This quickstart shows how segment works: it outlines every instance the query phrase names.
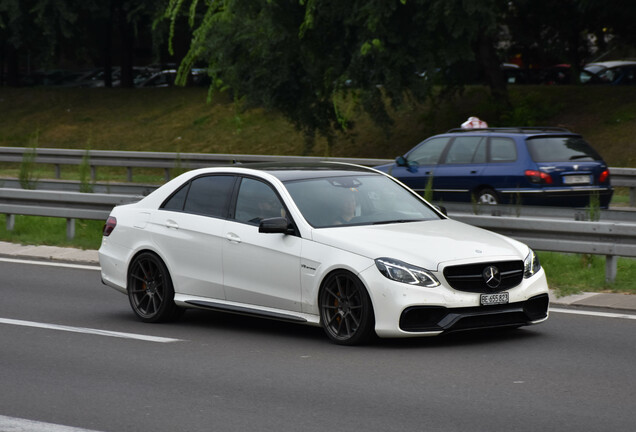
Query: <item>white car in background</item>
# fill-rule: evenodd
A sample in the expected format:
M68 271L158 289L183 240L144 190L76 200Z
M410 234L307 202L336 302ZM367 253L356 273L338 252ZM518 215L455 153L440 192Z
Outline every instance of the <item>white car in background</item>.
M320 163L316 164L256 164L194 170L178 176L137 203L115 207L105 225L103 240L99 253L103 283L127 295L134 312L142 321L155 322L176 319L185 308L208 309L320 326L335 343L351 345L363 342L374 334L383 337L431 336L461 330L521 326L543 322L548 316L548 288L545 275L533 250L518 241L449 219L421 197L391 177L372 169L348 164Z

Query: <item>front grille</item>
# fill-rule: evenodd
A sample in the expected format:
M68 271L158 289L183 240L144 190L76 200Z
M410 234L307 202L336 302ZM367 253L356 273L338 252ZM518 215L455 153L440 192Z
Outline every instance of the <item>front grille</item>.
M399 323L401 330L409 332L425 332L442 331L446 333L455 331L481 329L496 327L515 327L529 324L547 317L549 301L547 294L541 294L522 302L499 305L458 308L447 308L440 306L415 306L407 308L402 312Z
M451 287L459 291L477 293L490 293L502 291L519 285L523 279L524 267L523 261L518 260L514 261L492 262L474 264L451 266L445 268L443 272L444 276ZM493 266L499 269L501 277L501 284L495 288L492 288L487 285L483 275L484 270L489 266Z

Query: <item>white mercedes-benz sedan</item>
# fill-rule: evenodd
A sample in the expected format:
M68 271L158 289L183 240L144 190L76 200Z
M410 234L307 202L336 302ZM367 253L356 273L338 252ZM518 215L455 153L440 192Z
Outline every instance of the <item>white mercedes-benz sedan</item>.
M453 331L501 327L517 327L542 322L548 318L549 297L546 277L534 252L528 246L509 238L452 220L394 178L372 169L349 164L321 163L313 164L251 164L193 170L179 176L136 203L115 207L105 225L99 254L103 282L127 295L134 313L146 323L176 319L185 308L202 308L320 326L335 343L351 345L361 343L374 334L383 337L431 336Z

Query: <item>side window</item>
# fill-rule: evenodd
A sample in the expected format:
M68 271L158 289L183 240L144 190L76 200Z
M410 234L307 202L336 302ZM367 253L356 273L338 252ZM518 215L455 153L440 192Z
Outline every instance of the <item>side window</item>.
M175 211L183 211L184 206L187 194L190 186L190 181L184 185L175 193L162 204L161 209Z
M516 146L514 140L507 138L492 137L490 141L490 162L513 162L517 160L517 155Z
M432 138L422 143L408 154L408 160L416 162L420 165L424 165L437 164L446 145L450 139L450 137L442 137L438 138Z
M232 190L235 180L235 176L206 176L192 179L185 203L184 211L190 213L223 218L227 216L227 209Z
M486 163L486 149L485 144L486 138L478 136L460 136L455 138L446 156L445 163L450 164Z
M243 178L238 193L236 205L235 221L253 224L257 224L263 219L275 217L285 217L285 210L277 195L271 187L264 182L248 178Z

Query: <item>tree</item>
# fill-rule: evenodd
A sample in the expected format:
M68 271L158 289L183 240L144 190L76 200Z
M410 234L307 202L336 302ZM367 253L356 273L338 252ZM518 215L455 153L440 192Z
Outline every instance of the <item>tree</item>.
M61 41L70 39L76 34L74 29L78 19L78 12L88 7L91 3L80 0L0 0L0 36L3 42L3 59L6 64L7 74L7 84L12 85L19 85L19 77L25 62L27 73L33 64L54 64L57 60Z
M507 3L502 0L485 0L479 3L463 0L277 0L256 2L248 0L219 0L202 5L196 0L191 0L188 13L194 32L189 52L180 68L180 80L184 79L188 70L198 61L207 61L215 90L231 90L235 98L249 106L259 106L279 110L310 138L317 132L331 139L334 130L347 128L348 118L343 115L341 101L354 100L379 124L388 125L391 121L388 111L390 106L396 107L408 99L421 102L431 95L433 80L441 76L444 83L450 82L450 71L467 62L478 60L497 99L506 103L507 95L496 47L499 31L497 18ZM171 0L167 13L174 23L182 13L185 0ZM452 84L463 84L460 79Z

